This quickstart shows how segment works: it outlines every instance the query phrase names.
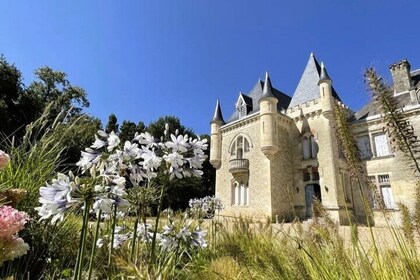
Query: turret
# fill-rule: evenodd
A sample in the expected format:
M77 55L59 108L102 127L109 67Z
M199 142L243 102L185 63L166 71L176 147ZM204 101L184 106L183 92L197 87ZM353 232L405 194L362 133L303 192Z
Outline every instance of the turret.
M326 69L323 63L321 63L321 71L319 80L318 84L320 92L321 100L322 113L325 117L326 116L332 113L333 107L332 85L332 81L328 74Z
M261 146L261 151L268 157L273 155L278 152L279 148L277 142L276 120L277 112L277 107L278 99L274 96L271 81L267 71L264 84L263 93L259 100L260 110L260 124Z
M220 168L221 162L222 139L221 133L220 131L220 127L225 124L222 114L219 102L219 100L217 100L216 106L213 118L211 122L210 121L211 127L211 140L210 145L211 143L210 152L210 162L216 169Z

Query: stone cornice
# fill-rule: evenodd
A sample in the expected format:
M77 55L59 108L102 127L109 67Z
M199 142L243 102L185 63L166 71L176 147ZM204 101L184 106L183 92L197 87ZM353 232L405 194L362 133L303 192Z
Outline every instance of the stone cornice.
M377 115L370 116L365 119L361 120L358 120L352 123L351 126L356 127L366 126L375 124L379 124L383 122L383 114L375 114ZM410 117L411 116L420 114L420 104L415 104L417 105L409 105L403 108L403 112L405 113L406 117Z
M258 121L260 119L260 115L259 112L257 112L243 118L236 120L230 123L224 125L220 128L220 132L223 133L225 133L231 131L248 124L251 123Z

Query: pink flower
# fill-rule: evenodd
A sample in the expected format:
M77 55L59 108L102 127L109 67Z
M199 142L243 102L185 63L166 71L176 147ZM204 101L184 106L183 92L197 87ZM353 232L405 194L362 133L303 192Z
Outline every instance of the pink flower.
M1 150L0 151L0 170L4 168L10 161L10 158L8 154Z
M2 206L0 209L0 238L4 238L9 237L15 234L24 228L24 226L29 219L29 216L25 212L17 210L10 206Z

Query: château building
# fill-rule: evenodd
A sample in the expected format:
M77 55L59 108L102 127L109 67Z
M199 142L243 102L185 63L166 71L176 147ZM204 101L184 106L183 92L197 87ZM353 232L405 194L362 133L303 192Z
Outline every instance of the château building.
M249 93L240 93L230 117L225 120L222 115L221 107L218 100L211 124L211 139L210 162L216 169L216 196L222 200L225 209L220 214L228 216L250 216L256 218L269 217L274 220L310 219L314 214L313 204L315 199L319 200L332 218L342 224L346 224L350 216L361 222L367 221L359 189L348 174L335 129L334 106L341 106L352 115L351 128L360 152L364 171L373 184L369 187L364 187L374 214L373 218L376 225L384 224L384 215L373 198L374 193L378 194L386 210L386 217L398 222L400 218L399 203L403 203L410 208L414 207L415 200L416 176L401 153L392 149L388 137L383 129L384 123L377 105L372 101L356 113L343 104L324 65L320 65L312 53L292 97L272 86L268 72L264 81L258 81ZM394 97L402 108L415 130L420 133L420 106L419 102L420 80L420 70L411 71L408 60L403 60L390 66L393 81Z

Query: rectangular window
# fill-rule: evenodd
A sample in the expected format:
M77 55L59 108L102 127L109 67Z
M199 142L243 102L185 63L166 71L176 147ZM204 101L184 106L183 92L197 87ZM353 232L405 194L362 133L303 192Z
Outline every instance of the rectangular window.
M379 208L378 202L373 198L376 196L374 192L376 191L379 195L379 199L382 200L383 206L387 209L394 209L395 205L393 197L392 190L390 182L390 178L389 174L380 174L382 175L373 176L369 176L369 180L376 186L376 189L372 190L372 192L370 196L370 201L371 201L374 208Z
M364 136L357 138L357 146L359 150L361 158L362 159L367 159L372 157L371 145L370 140L368 135Z
M380 135L376 135L373 137L375 146L375 152L376 152L375 156L377 157L381 157L390 155L390 150L387 137L385 134L378 134Z

